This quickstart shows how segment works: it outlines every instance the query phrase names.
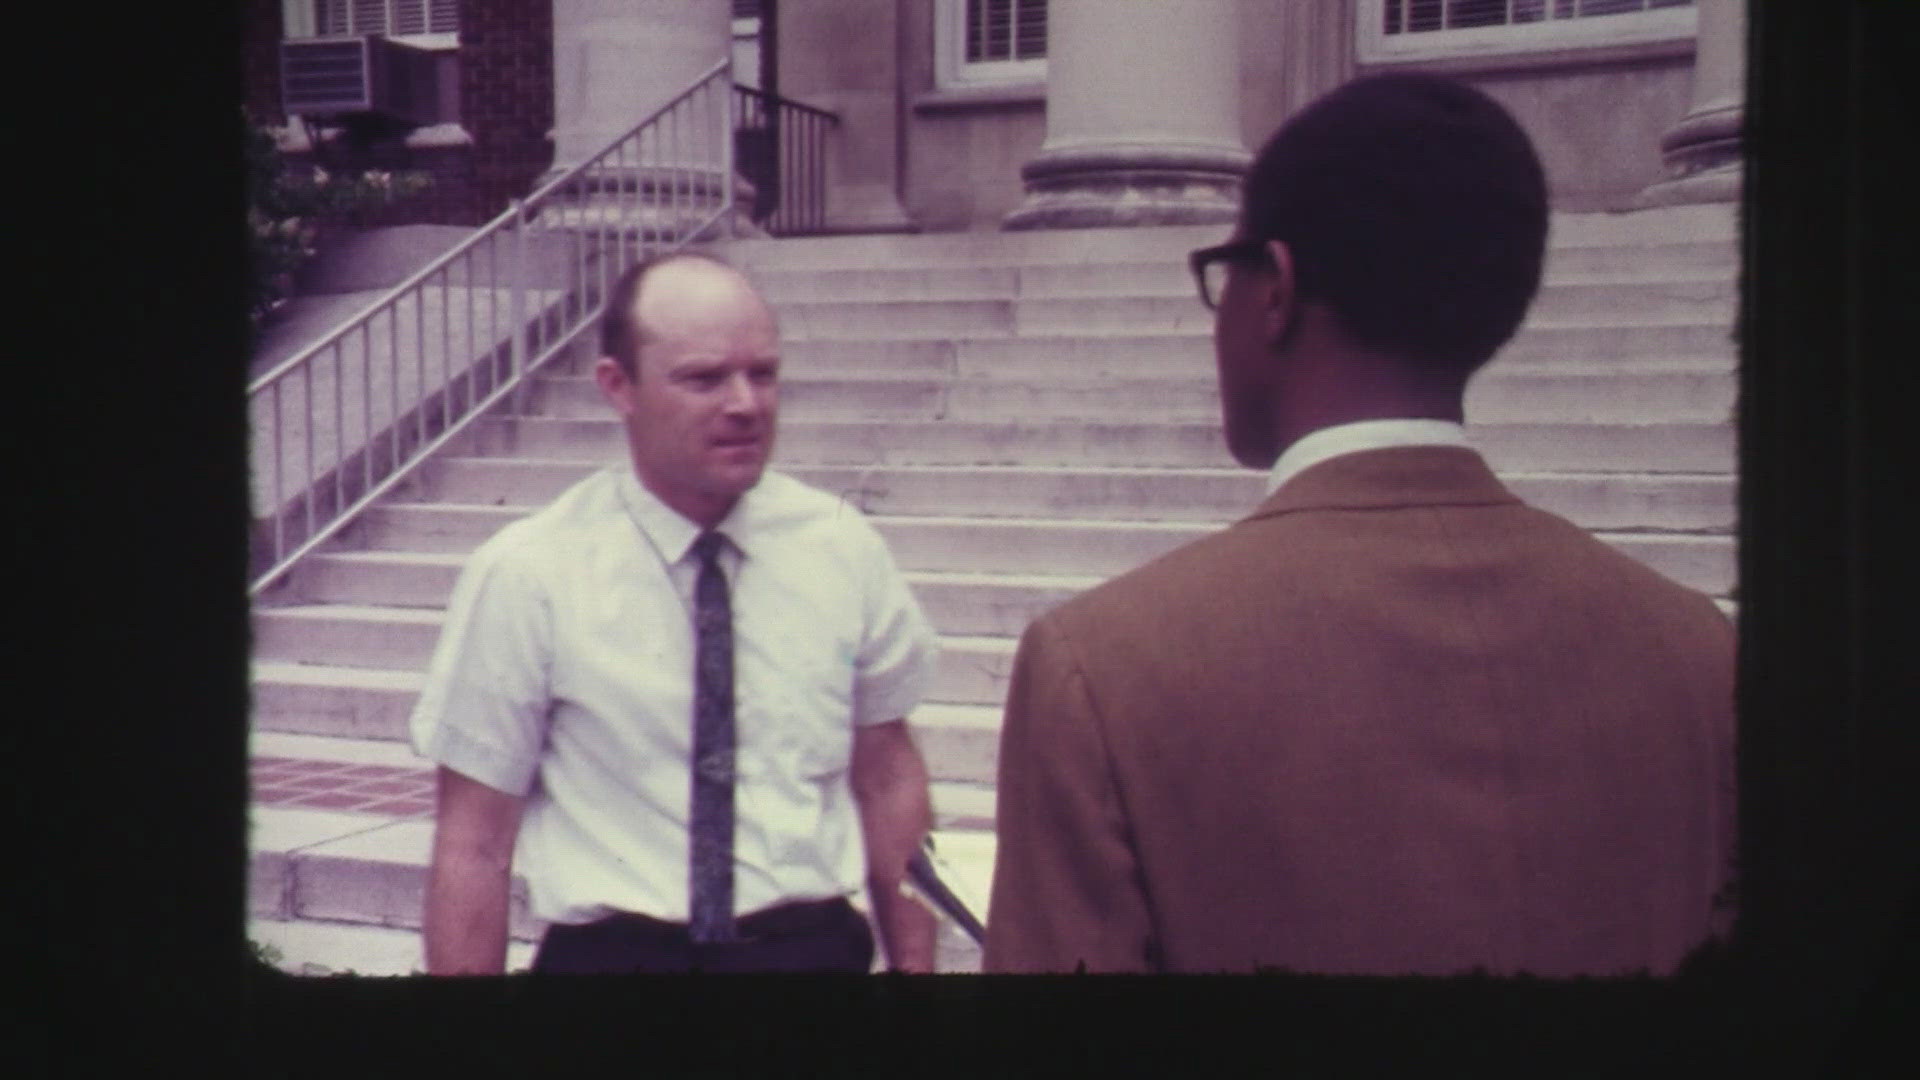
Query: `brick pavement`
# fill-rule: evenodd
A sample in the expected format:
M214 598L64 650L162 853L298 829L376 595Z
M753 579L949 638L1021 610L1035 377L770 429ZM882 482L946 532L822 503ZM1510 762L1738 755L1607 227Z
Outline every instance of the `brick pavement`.
M431 770L386 765L255 755L250 760L251 801L256 806L299 807L400 817L428 816L433 812L434 774Z

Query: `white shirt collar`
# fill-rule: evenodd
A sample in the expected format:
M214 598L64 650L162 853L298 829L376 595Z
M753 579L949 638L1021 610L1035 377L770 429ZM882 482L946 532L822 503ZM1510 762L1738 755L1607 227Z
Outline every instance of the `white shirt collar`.
M664 502L641 482L630 466L614 466L620 478L619 491L631 518L667 564L676 564L686 558L693 543L704 530ZM749 534L753 531L749 519L756 486L743 494L724 518L714 528L725 534L732 547L746 554Z
M1307 468L1338 456L1368 450L1405 446L1469 446L1462 424L1449 421L1407 418L1369 420L1331 426L1311 432L1288 447L1275 462L1270 473L1267 491L1272 492Z

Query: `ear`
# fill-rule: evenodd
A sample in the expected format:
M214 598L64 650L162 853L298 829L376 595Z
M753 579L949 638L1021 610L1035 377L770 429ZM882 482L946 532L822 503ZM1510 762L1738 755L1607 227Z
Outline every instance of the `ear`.
M1290 248L1284 241L1270 240L1266 246L1273 269L1271 274L1261 279L1260 307L1266 339L1269 345L1276 345L1281 342L1298 318L1297 278Z
M602 356L596 360L592 370L595 382L606 401L623 417L631 416L635 410L634 395L634 382L617 361L610 357Z

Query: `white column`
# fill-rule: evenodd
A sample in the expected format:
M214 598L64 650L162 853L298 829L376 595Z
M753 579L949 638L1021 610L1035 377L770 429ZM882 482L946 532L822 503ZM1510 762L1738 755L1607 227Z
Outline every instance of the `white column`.
M702 72L729 55L732 47L729 0L554 0L555 171L584 161L687 87Z
M1645 206L1734 201L1739 197L1743 167L1746 7L1744 0L1698 0L1698 25L1692 100L1688 114L1661 138L1661 148L1669 175L1642 192L1639 202Z
M1227 222L1237 215L1240 179L1251 157L1240 138L1238 0L1052 0L1048 9L1047 134L1039 153L1022 167L1027 198L1003 223L1014 229Z

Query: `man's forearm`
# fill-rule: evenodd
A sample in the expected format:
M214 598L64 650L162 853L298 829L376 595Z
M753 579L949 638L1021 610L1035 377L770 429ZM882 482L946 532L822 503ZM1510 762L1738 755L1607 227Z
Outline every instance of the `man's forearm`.
M894 970L932 971L934 956L934 917L924 906L900 893L910 861L932 824L928 772L902 720L865 727L857 733L853 764L853 792L858 805L867 852L874 921L887 959Z
M507 922L510 866L491 865L475 858L436 858L430 873L425 918L425 946L427 969L430 974L504 974L507 948Z
M506 960L510 865L491 865L477 858L436 858L431 869L425 913L425 946L427 969L430 974L504 974Z
M877 932L890 967L899 971L931 972L934 964L935 917L926 907L902 891L908 861L926 834L931 823L931 811L924 782L916 785L910 775L863 805L864 827L867 833L870 860L869 889Z
M934 970L937 928L936 917L915 899L902 893L898 879L889 885L870 878L869 886L874 920L888 966L896 971L929 973Z

